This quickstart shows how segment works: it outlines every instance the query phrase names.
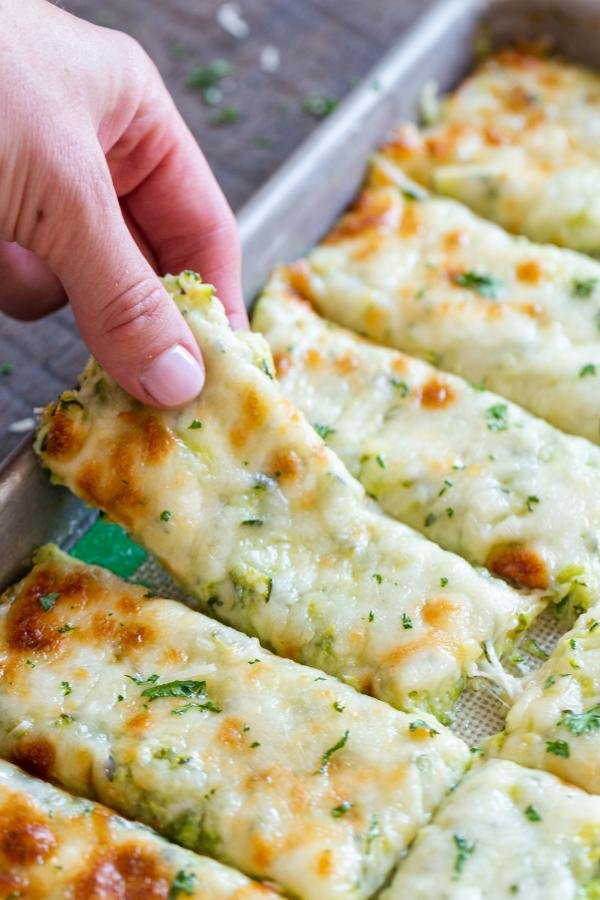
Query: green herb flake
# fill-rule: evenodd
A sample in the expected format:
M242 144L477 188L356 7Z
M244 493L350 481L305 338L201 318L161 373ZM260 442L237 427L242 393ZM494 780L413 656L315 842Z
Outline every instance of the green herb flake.
M171 518L172 514L169 510L166 509L161 512L160 516L160 520L164 522L168 522Z
M377 573L374 573L372 577L378 584L381 584L383 579L381 574Z
M402 622L402 626L405 630L412 629L413 625L411 617L407 613L403 613L401 621Z
M189 429L194 430L198 430L202 428L202 422L195 418L189 426Z
M344 711L345 707L345 706L341 701L337 700L333 702L333 708L338 712L340 713Z
M535 507L540 503L539 497L533 495L529 495L526 501L526 506L528 511L530 512L534 511Z
M229 125L234 123L240 118L240 112L238 108L231 106L227 106L220 109L211 116L209 120L210 125L218 127Z
M591 363L586 363L579 371L579 377L581 378L589 376L595 376L597 372L597 368L595 364Z
M65 625L60 626L57 630L60 634L66 633L72 631L75 627L68 623L63 624Z
M381 454L377 454L375 458L378 465L381 469L385 469L386 467L385 461L382 455Z
M181 715L186 713L191 710L208 711L215 713L220 713L222 709L210 700L201 703L197 702L191 702L184 704L180 707L176 707L171 710L171 715Z
M424 526L429 527L435 523L437 519L436 515L433 513L429 513L426 517L424 521Z
M541 660L547 660L549 656L548 652L543 649L536 640L528 636L521 644L522 649L531 656Z
M324 774L327 770L330 761L333 755L345 747L349 736L349 732L347 729L340 739L331 747L324 752L321 758L321 764L314 774Z
M537 809L533 805L529 805L524 812L527 819L532 822L541 822L541 816Z
M440 586L442 587L446 587L448 584L448 578L446 577L441 577L440 580Z
M72 688L69 682L67 681L61 681L61 686L63 693L64 696L69 696L72 692Z
M254 749L261 746L260 742L256 741L254 741L254 742L250 744L250 748L253 749Z
M259 658L255 658L247 661L249 665L253 665L259 663L260 663L261 660Z
M600 623L598 620L594 620L589 624L588 628L588 632L591 633L597 629L600 625Z
M60 596L60 592L51 592L46 594L45 594L38 597L38 602L44 611L49 611L53 607Z
M319 423L313 423L313 428L322 439L325 440L331 435L335 433L335 429L327 425Z
M125 677L132 681L138 685L151 684L155 684L159 680L160 676L157 674L152 674L145 679L139 675L126 675Z
M508 426L507 415L508 417L508 406L502 403L498 403L489 408L486 412L487 429L491 431L496 432L507 430Z
M416 719L411 722L409 726L409 732L414 733L420 731L424 731L429 734L430 738L440 733L422 719Z
M582 279L574 278L571 283L571 292L572 296L581 299L589 299L594 292L598 279L594 277Z
M177 900L183 894L188 896L192 896L195 890L196 874L179 870L175 876L169 890L168 900Z
M193 680L176 680L159 684L153 683L152 686L145 688L140 695L148 698L150 703L159 698L174 697L193 697L204 696L206 692L206 682Z
M478 272L474 270L469 270L461 273L456 273L453 277L454 282L459 286L472 290L489 299L497 299L500 295L504 287L504 282L500 279L490 274Z
M409 385L405 382L397 379L393 377L390 378L390 383L395 389L399 391L401 397L405 398L410 392Z
M339 818L345 815L352 807L352 805L350 801L345 800L340 804L332 809L331 812L332 817Z
M457 852L453 869L454 874L452 878L457 879L463 871L466 863L473 853L476 847L475 843L470 841L459 833L453 833L453 839Z
M373 610L370 610L368 616L368 621L370 622L374 621L375 617L375 614Z
M568 742L558 739L560 740L546 741L546 752L563 758L570 758L570 748Z
M452 518L454 514L454 510L452 507L448 507L446 510L446 515L450 518Z
M117 701L119 702L123 702L125 699L124 695L120 694L117 697Z
M263 525L264 523L262 519L255 518L251 519L243 520L241 523L242 526L259 527Z
M376 815L372 813L370 820L365 841L365 855L369 855L374 841L381 836L378 820Z
M589 710L577 714L570 710L563 710L561 717L557 724L563 726L576 736L592 733L600 729L600 703Z
M314 94L306 96L302 102L302 110L316 118L323 118L333 112L337 106L338 102L336 99L326 96Z

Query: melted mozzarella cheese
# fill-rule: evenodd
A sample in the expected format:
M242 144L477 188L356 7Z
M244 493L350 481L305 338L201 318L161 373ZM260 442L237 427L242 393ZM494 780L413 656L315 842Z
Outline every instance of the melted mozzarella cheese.
M402 126L384 152L414 177L434 190L461 200L485 217L495 220L511 231L592 253L600 252L600 78L595 71L509 49L485 61L453 94L440 102L438 120L420 133L413 126Z
M352 473L389 514L409 524L448 549L522 586L551 590L556 603L582 609L594 602L600 589L600 448L582 439L567 436L513 404L410 356L373 344L318 317L292 290L284 270L272 277L254 312L253 326L264 334L270 345L283 391L317 428Z
M372 170L372 183L324 241L305 260L288 268L293 284L324 316L386 345L408 352L505 396L566 431L600 442L600 263L573 252L512 237L492 223L485 222L456 202L428 195L421 189L417 196L414 184L380 158Z
M239 867L250 875L273 879L298 898L364 898L371 894L465 768L469 755L466 745L431 717L406 715L312 669L275 657L250 639L174 601L151 599L140 585L129 585L102 569L85 566L49 547L41 551L35 569L18 585L7 591L0 606L0 753L40 776L53 779L79 794L95 797L126 815L149 824L171 840Z
M596 606L580 617L573 628L560 639L549 659L530 676L519 699L509 711L503 732L491 741L489 750L492 755L499 756L527 765L545 769L591 792L600 794L600 607Z
M198 341L206 364L207 382L200 396L182 411L158 411L141 408L93 362L87 367L79 392L68 392L46 412L38 440L39 455L56 477L89 502L101 507L158 557L206 611L259 639L278 653L318 667L394 705L408 709L427 708L440 716L447 716L468 672L481 656L484 642L495 643L501 651L508 635L525 625L543 606L539 592L521 593L477 572L458 557L444 551L409 528L380 514L332 451L328 449L301 414L284 397L272 375L268 347L259 336L232 332L211 290L189 275L167 281Z
M275 898L275 892L208 858L204 858L169 843L144 826L124 820L104 807L69 795L44 782L35 779L3 760L0 764L0 893L2 897L25 898L29 900L89 900L95 898L147 896L153 900L174 900L189 897L198 900L255 900Z
M505 761L490 761L472 771L439 810L432 823L422 831L383 898L390 900L500 900L514 896L535 900L567 900L595 896L598 889L598 862L600 858L600 800L562 782L548 773L530 770Z

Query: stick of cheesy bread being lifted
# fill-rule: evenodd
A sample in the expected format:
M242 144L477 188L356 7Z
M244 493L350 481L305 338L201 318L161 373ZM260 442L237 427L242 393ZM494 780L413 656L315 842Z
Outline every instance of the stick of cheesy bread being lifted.
M118 522L159 559L192 596L198 607L253 636L277 653L320 668L402 709L426 708L444 718L484 649L501 652L509 636L527 624L544 605L539 592L521 593L474 570L463 559L446 552L407 527L380 514L359 485L295 407L286 400L273 376L272 359L261 336L231 331L210 286L190 273L165 280L199 343L207 367L206 385L198 398L179 412L149 410L127 396L93 360L85 369L79 391L68 391L44 412L36 450L57 479Z

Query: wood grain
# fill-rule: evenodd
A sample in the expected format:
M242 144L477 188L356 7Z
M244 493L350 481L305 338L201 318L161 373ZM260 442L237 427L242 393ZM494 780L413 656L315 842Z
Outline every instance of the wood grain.
M216 21L217 0L64 0L63 7L100 25L124 30L139 40L155 61L186 120L212 166L233 208L237 210L318 124L318 120L303 109L304 99L312 94L340 100L427 6L430 0L238 0L250 31L242 41L225 32ZM68 309L35 323L17 323L0 314L0 364L13 363L12 373L0 375L0 458L18 443L21 436L8 430L12 423L31 416L33 408L45 404L61 390L73 383L87 356ZM200 93L187 86L194 68L205 66L218 57L228 60L235 73L223 83L222 106L233 107L239 112L235 122L219 126L210 123L216 111L204 103ZM281 63L274 73L261 69L261 53L267 44L278 49Z

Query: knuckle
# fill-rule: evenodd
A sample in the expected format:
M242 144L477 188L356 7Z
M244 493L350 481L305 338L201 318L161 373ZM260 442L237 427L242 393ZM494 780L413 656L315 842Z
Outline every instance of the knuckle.
M99 314L101 328L105 335L116 342L128 343L143 336L147 337L149 328L158 325L162 317L165 304L165 293L159 281L149 277L139 279L111 298L102 308Z

